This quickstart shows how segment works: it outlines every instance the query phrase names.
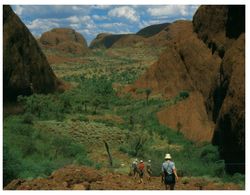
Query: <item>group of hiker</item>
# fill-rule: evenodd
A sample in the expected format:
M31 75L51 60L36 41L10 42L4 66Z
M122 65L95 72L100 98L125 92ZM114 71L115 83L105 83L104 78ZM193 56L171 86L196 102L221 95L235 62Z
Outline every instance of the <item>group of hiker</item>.
M146 162L146 167L145 169L145 165L143 161L144 160L140 160L140 162L138 162L138 159L135 159L132 164L131 169L132 167L132 174L134 177L135 180L137 176L138 175L140 179L139 183L143 183L143 178L145 174L145 170L146 168L146 172L147 174L148 179L149 181L152 173L151 166L151 160L148 160L147 164Z
M178 177L175 166L175 163L173 162L170 154L166 154L164 159L166 160L163 162L161 170L162 174L162 178L161 182L165 184L165 188L167 189L174 190L175 184L177 180L178 182ZM146 175L148 180L151 181L152 170L151 165L151 160L148 160L145 164L143 160L138 161L138 159L135 159L132 163L131 168L132 172L132 176L136 179L138 175L139 177L139 183L143 183L143 179L144 175Z

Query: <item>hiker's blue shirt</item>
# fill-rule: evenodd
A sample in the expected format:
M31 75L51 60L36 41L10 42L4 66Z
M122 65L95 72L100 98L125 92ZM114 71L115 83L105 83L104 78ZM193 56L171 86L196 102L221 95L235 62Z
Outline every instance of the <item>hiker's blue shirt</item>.
M172 161L165 161L162 165L162 172L164 172L164 170L169 174L173 174L173 169L175 169L175 163Z

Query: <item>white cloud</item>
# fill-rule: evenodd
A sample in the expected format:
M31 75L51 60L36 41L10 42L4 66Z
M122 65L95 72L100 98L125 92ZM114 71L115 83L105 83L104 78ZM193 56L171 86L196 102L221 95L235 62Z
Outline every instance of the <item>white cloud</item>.
M91 30L87 29L85 29L77 31L85 35L93 35L93 32Z
M66 19L71 23L79 23L80 21L80 19L76 16L71 16Z
M133 22L138 22L140 18L140 17L132 7L126 6L119 6L121 7L117 7L113 9L108 12L108 16L114 17L125 18Z
M93 15L92 18L96 20L105 20L109 18L107 16Z
M111 7L111 5L95 5L93 6L92 7L92 8L99 9L107 9Z
M76 28L76 25L79 29L80 25L81 25L85 27L86 28L90 29L94 29L96 28L96 24L94 22L91 18L90 16L71 16L65 19L65 20L70 23L71 28L72 27L75 26ZM63 19L62 20L63 22Z
M27 27L31 30L40 30L44 32L45 31L49 30L53 28L56 28L60 26L58 22L59 22L58 19L36 19L31 22L27 24Z
M82 16L80 17L79 17L81 22L86 22L93 23L93 21L90 16Z
M103 23L105 24L100 24L99 27L106 28L112 28L117 27L128 26L126 24L122 23Z
M74 29L76 30L80 28L81 25L79 24L70 24L69 26Z
M17 15L21 16L23 12L24 8L22 6L18 5L16 6L15 7L14 11Z
M184 5L167 5L163 6L160 6L148 8L147 11L151 16L160 16L177 15L186 16L190 13L189 12L188 6Z

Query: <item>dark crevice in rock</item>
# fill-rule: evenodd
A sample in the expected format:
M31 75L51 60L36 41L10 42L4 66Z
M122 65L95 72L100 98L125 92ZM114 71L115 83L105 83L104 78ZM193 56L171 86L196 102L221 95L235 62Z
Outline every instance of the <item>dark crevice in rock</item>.
M239 37L241 33L245 32L245 5L232 5L228 6L228 19L226 25L226 36L229 38L233 38L235 39Z

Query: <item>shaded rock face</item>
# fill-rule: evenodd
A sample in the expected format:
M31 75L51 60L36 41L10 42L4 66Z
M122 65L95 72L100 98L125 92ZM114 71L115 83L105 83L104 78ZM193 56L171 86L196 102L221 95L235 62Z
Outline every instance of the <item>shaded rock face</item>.
M239 171L244 173L245 169L245 104L245 34L243 33L232 45L232 47L226 52L221 65L221 80L218 89L222 90L224 98L217 118L215 131L213 139L213 143L219 146L221 155L225 159L226 163L228 172L233 173Z
M158 33L168 26L171 23L164 23L162 24L157 24L148 26L142 29L135 34L141 36L142 36L146 38L150 37L157 34Z
M55 28L50 31L43 33L39 40L41 44L41 46L47 49L55 49L66 53L79 54L85 54L88 50L87 42L81 34L72 29L62 28Z
M133 88L151 88L153 93L162 93L166 99L175 97L181 91L188 91L192 94L200 94L203 96L196 95L197 102L192 102L192 96L185 103L179 102L175 106L165 109L158 113L158 117L161 123L176 129L177 122L183 123L182 132L188 138L195 141L210 141L219 146L220 155L226 161L226 168L229 173L241 172L245 173L245 59L245 6L236 5L234 6L201 6L197 11L193 18L193 22L183 21L179 21L170 25L153 37L157 36L166 40L166 49L162 54L157 62L152 65L135 83ZM192 124L187 121L195 114L203 121L209 121L215 125L205 122L201 126L197 121ZM204 138L200 138L200 128L204 129ZM192 110L192 115L185 110ZM211 130L215 133L211 135ZM176 112L178 109L181 114Z
M194 32L197 32L199 38L203 40L213 52L218 52L219 56L223 58L225 51L231 46L232 42L231 38L236 39L241 33L245 32L245 5L231 5L225 6L221 5L221 6L216 5L212 6L208 5L206 6L201 6L197 11L193 17Z
M152 25L144 28L139 31L135 34L114 34L102 33L98 35L97 36L91 43L90 46L91 49L98 48L102 48L121 47L141 47L145 46L147 47L158 46L162 46L166 40L166 39L159 35L157 34L169 25L169 23L164 23L162 24Z
M91 43L90 46L91 49L98 48L108 48L112 47L112 45L120 39L125 36L128 36L124 34L117 34L115 35L106 33L102 33L98 35L97 36Z
M211 141L214 124L210 121L206 111L206 99L211 92L210 90L215 84L215 79L219 70L221 59L216 55L212 55L210 50L197 36L193 31L192 21L178 21L165 28L161 33L161 37L165 37L167 39L166 46L166 50L163 52L158 61L149 68L144 75L136 81L135 86L137 88L151 88L153 93L162 93L167 100L175 97L182 91L189 91L192 95L184 102L180 102L158 113L158 117L161 123L176 130L176 125L178 122L182 124L182 133L188 138L194 141L200 142L207 141ZM190 120L190 116L195 116L198 120ZM173 115L169 113L173 111ZM189 112L191 108L192 113Z
M201 6L197 11L193 19L194 29L202 40L211 48L212 52L218 53L222 60L220 67L219 76L216 82L217 84L211 90L211 96L214 96L206 103L211 105L213 101L213 106L209 107L208 112L212 114L212 120L216 123L215 132L213 138L213 143L219 146L221 156L225 159L227 171L230 173L239 172L245 173L245 59L245 5L230 5L228 6Z
M35 39L26 27L18 17L12 10L10 6L4 4L3 9L3 67L4 97L4 101L16 100L17 95L28 95L33 92L40 93L47 93L52 92L58 88L59 82L48 63L46 57L45 57Z

